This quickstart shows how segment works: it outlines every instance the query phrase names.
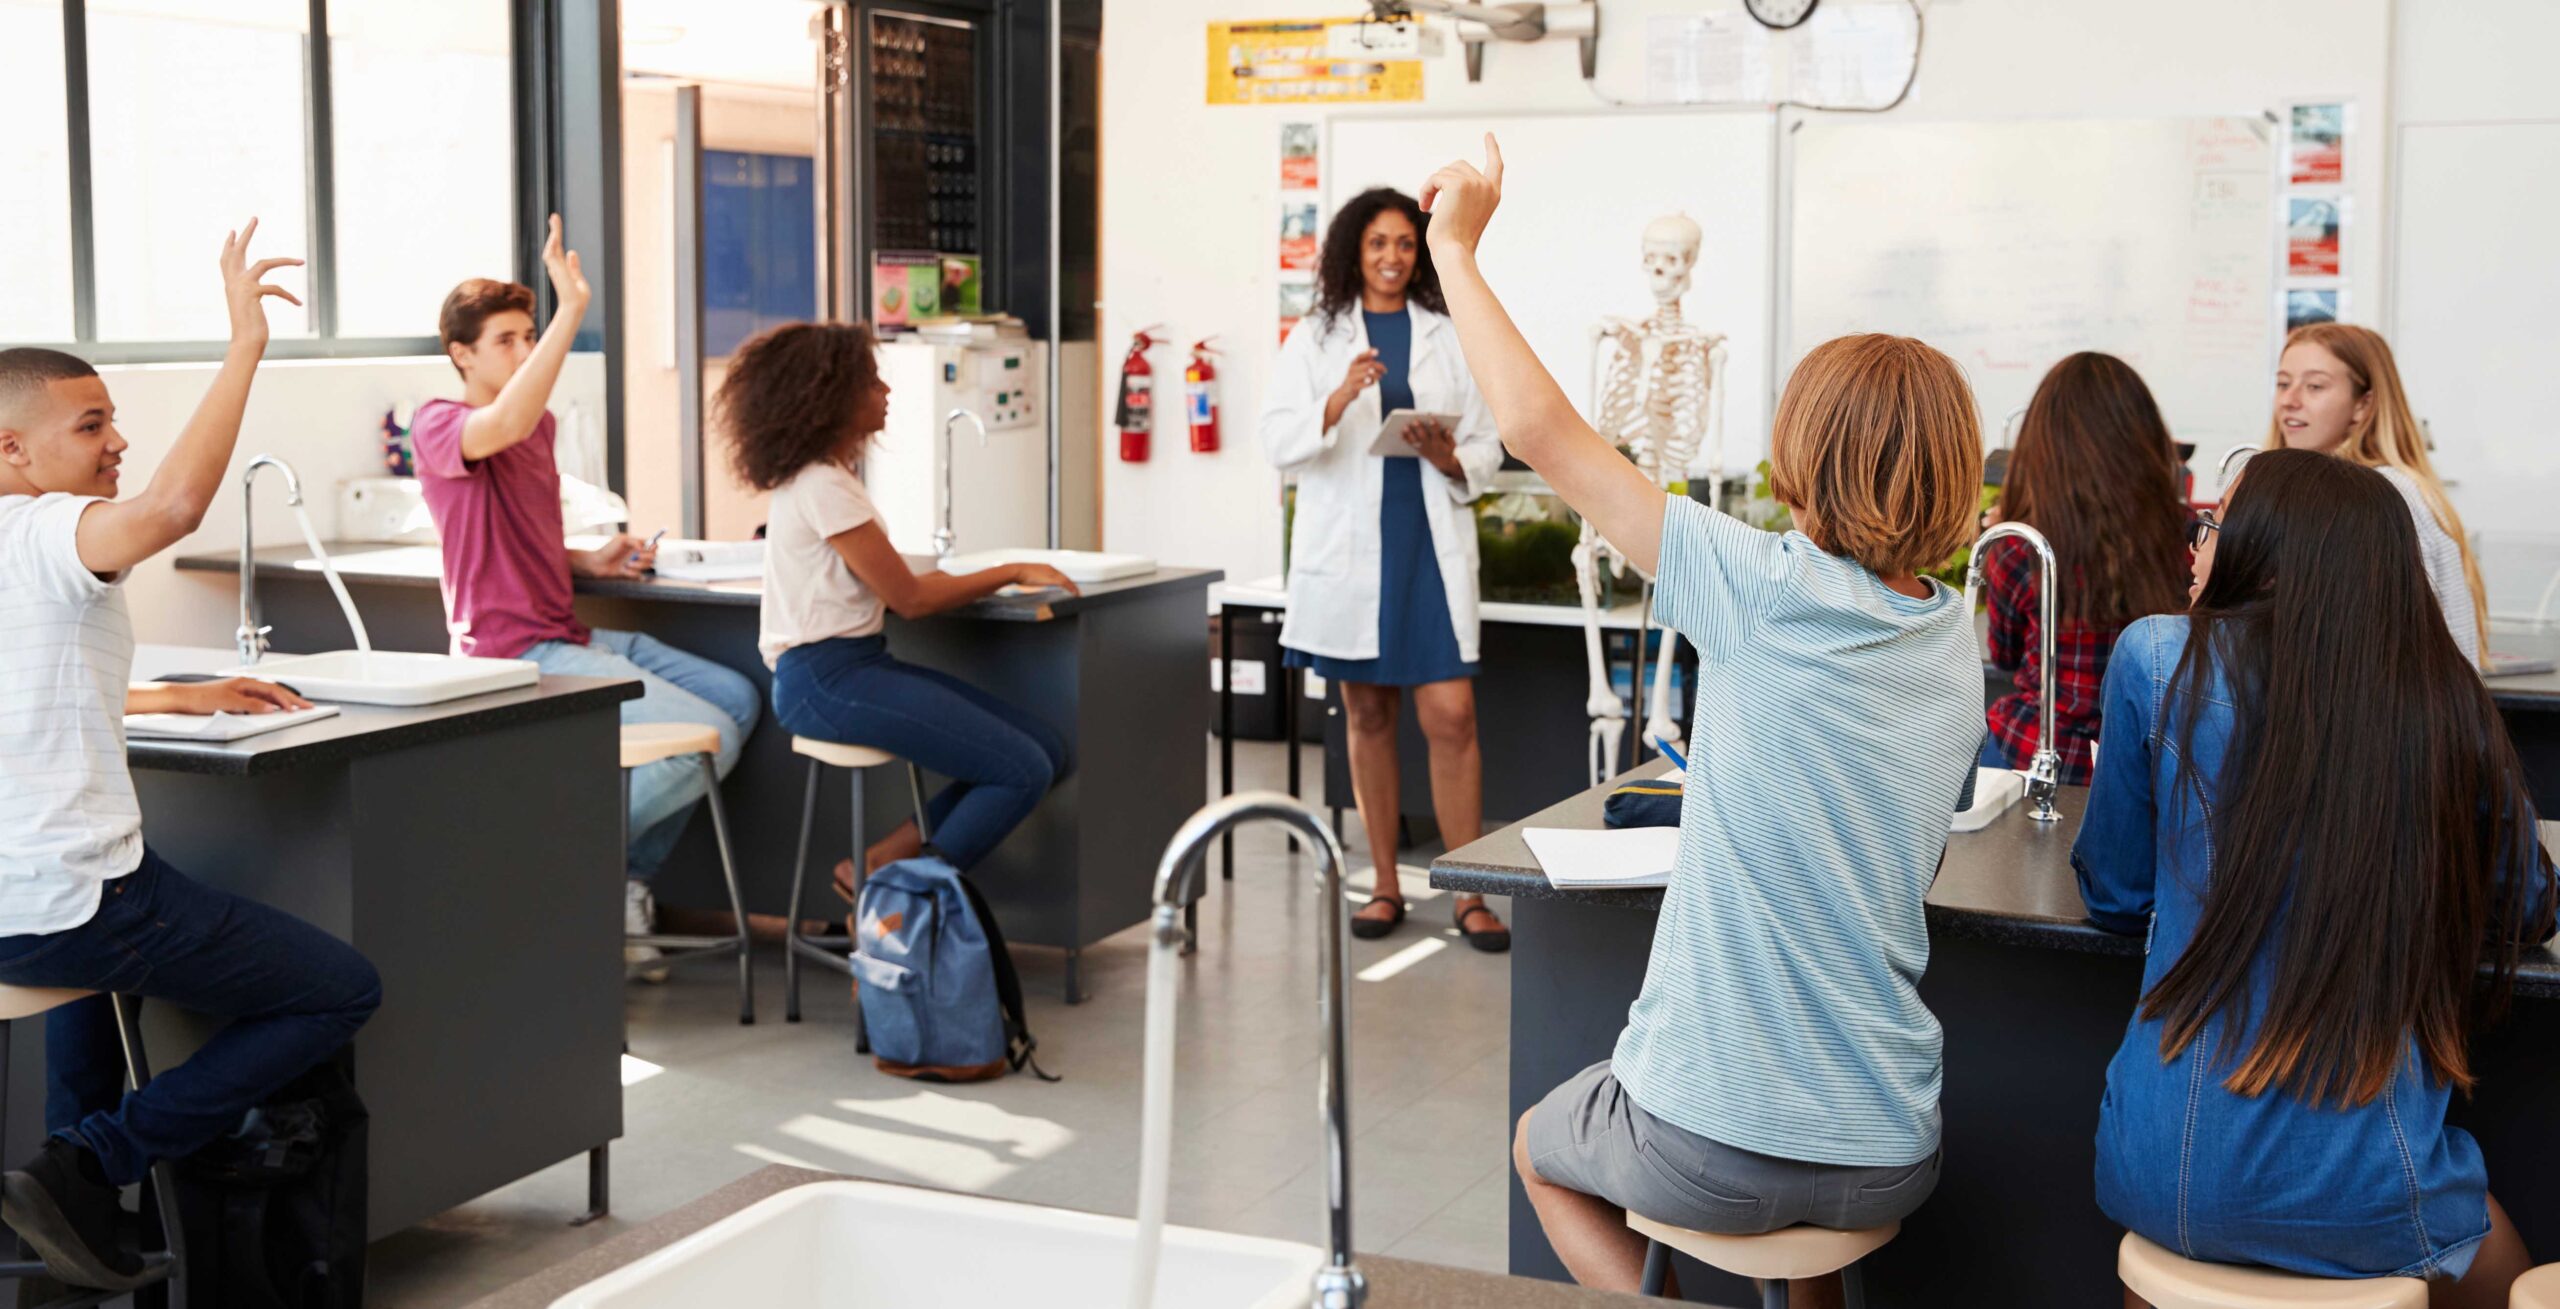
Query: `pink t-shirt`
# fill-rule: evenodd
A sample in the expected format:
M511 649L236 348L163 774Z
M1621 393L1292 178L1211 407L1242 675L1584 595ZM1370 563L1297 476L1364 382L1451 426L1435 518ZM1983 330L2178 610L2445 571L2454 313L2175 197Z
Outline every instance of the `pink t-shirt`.
M556 420L546 411L530 437L484 460L468 461L462 455L462 429L473 408L458 401L438 399L421 404L413 420L411 438L420 469L423 494L442 540L442 583L453 654L512 659L536 643L555 639L585 645L591 632L575 615L554 451Z

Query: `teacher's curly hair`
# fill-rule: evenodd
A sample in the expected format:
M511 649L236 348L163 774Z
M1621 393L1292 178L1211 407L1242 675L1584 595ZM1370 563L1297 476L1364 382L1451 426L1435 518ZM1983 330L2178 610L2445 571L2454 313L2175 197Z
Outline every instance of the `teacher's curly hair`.
M1408 299L1433 313L1447 313L1440 282L1426 242L1428 216L1414 199L1394 189L1380 187L1357 194L1338 211L1327 229L1319 258L1317 316L1327 320L1337 319L1360 303L1363 288L1362 247L1367 228L1382 212L1400 212L1413 226L1415 246L1412 269L1405 288Z
M826 459L857 460L877 433L851 430L858 403L878 376L877 337L866 323L797 323L771 329L750 339L735 352L715 398L718 423L730 442L731 463L740 481L756 491L772 491L809 465Z

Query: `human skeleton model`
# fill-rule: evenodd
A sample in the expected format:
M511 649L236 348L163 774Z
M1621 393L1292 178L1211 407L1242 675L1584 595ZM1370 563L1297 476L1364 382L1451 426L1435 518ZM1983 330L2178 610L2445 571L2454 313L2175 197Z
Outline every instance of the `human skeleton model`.
M1688 478L1704 444L1711 502L1720 498L1724 479L1721 378L1727 355L1724 336L1685 323L1680 308L1701 248L1702 231L1694 221L1678 215L1656 219L1643 233L1643 262L1656 304L1655 313L1640 322L1609 316L1593 329L1593 387L1597 431L1628 454L1649 479L1665 489ZM1590 774L1595 786L1614 771L1628 709L1611 688L1599 626L1599 565L1605 555L1614 574L1623 575L1627 561L1584 520L1573 557L1583 611L1590 682ZM1652 684L1645 730L1650 737L1677 745L1679 740L1669 701L1669 679L1678 637L1666 631Z

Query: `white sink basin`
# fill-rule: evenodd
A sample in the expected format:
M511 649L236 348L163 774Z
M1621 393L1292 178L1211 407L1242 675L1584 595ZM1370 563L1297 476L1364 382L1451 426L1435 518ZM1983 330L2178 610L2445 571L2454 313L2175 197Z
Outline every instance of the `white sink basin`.
M1040 1306L1044 1309L1126 1309L1135 1224L1132 1220L875 1183L847 1181L810 1184L770 1197L554 1302L552 1309L696 1309L719 1304L763 1309L989 1309L996 1306ZM1293 1243L1168 1227L1154 1303L1159 1309L1298 1309L1308 1303L1313 1275L1325 1258L1318 1249Z
M253 666L230 670L230 675L249 676L288 684L305 697L317 701L403 707L416 707L535 684L540 678L539 666L529 661L475 658L377 650L270 657Z
M1051 566L1082 586L1146 575L1157 571L1157 561L1140 555L1017 547L958 554L940 566L945 573L960 574L1016 564L1035 563Z

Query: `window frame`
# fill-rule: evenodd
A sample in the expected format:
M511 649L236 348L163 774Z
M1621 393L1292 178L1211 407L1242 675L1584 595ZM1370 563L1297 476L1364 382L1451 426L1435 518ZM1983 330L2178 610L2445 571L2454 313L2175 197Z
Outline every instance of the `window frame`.
M352 337L338 335L337 222L334 110L327 0L308 0L303 69L305 201L309 241L304 257L312 336L272 338L264 357L271 359L346 359L433 356L443 352L435 334L393 337ZM210 362L221 360L229 345L225 340L102 341L98 336L97 265L86 0L63 0L63 48L69 145L73 340L29 343L65 350L98 365ZM509 29L517 39L509 54L518 90L510 105L509 143L523 139L526 88L543 86L546 51L526 48L523 36L542 33L542 25L522 22L523 11L541 0L513 0ZM507 200L514 228L509 243L522 281L524 168L511 167L515 193Z

